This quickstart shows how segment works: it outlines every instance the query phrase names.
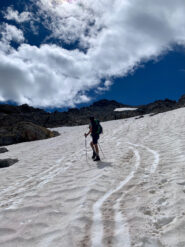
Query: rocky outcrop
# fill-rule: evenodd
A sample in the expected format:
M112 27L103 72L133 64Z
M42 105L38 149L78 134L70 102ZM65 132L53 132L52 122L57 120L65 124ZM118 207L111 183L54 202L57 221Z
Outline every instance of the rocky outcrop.
M120 107L127 106L122 104L115 101L102 100L95 103L88 107L84 107L80 109L70 109L66 112L60 112L56 111L52 113L46 112L44 110L36 109L27 105L17 106L4 105L0 105L0 128L9 126L13 126L20 122L30 122L42 126L49 128L61 126L70 126L79 125L83 124L88 123L88 118L92 115L96 115L102 121L106 121L111 119L115 119L114 115L114 109Z
M159 100L149 104L142 106L141 106L138 108L139 112L143 112L143 114L155 113L159 113L164 112L175 109L176 107L177 109L177 105L176 101L168 100L170 99L166 99L164 100Z
M179 100L177 104L178 104L179 107L185 107L185 95L183 95Z
M8 152L8 149L3 147L4 148L0 148L0 153L3 153Z
M48 138L54 137L58 134L55 132L53 132L49 130L44 127L36 125L30 122L20 122L8 127L1 127L0 130L0 146L4 145L8 145L16 143L31 141L40 140Z
M0 159L0 168L3 168L11 166L17 162L18 162L18 159Z

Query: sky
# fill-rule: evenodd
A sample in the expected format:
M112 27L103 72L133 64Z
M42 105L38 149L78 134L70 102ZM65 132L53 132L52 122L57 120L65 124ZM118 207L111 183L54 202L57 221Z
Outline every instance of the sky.
M44 108L58 108L79 107L100 99L113 99L128 105L139 105L149 103L156 100L168 98L176 100L185 93L185 7L184 0L154 0L42 0L16 0L0 1L0 102L13 102L17 104L28 104L32 106Z

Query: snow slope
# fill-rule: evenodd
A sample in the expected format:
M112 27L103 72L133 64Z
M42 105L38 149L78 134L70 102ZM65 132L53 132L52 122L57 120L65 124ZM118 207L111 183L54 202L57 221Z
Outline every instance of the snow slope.
M147 116L137 120L133 118L102 123L104 130L100 143L105 156L101 162L96 163L91 160L91 151L88 144L88 159L86 162L85 142L84 133L88 126L56 128L62 135L52 139L8 146L10 152L2 154L0 158L17 158L21 160L13 166L5 169L0 169L0 246L5 247L113 247L185 247L185 241L185 126L185 107L177 110L156 115L151 117Z

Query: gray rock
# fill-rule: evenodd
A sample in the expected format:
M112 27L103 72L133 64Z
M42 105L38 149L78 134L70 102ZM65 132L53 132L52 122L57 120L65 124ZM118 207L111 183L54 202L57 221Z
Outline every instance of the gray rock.
M1 134L0 136L0 146L9 145L16 143L16 137L8 135L2 136Z
M52 132L54 136L55 137L60 136L60 133L57 131L52 131Z
M0 159L0 168L3 168L11 166L17 162L18 162L18 159Z
M8 152L8 149L3 147L4 148L0 148L0 153L3 153Z
M1 129L0 134L0 146L4 145L8 145L17 143L31 141L40 140L53 137L57 135L44 127L36 125L30 122L20 122L18 123L17 123L13 126L5 128L5 127Z
M178 102L178 106L181 107L185 107L185 95L181 96L181 97Z

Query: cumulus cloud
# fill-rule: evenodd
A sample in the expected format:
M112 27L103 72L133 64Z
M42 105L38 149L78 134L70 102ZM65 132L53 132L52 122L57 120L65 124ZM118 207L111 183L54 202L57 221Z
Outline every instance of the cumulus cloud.
M19 13L16 9L15 11L12 7L8 7L6 12L4 14L5 19L9 20L13 20L19 23L26 22L30 20L32 15L30 12L26 11L25 11L21 13Z
M24 40L24 35L22 31L23 30L18 29L16 26L10 25L6 23L1 26L1 30L2 40L6 42L12 41L12 40L18 43L22 43Z
M100 86L98 87L96 91L97 94L101 94L106 91L109 91L111 86L112 86L113 82L109 80L106 80L103 86L104 87Z
M39 48L24 44L16 51L12 52L7 56L5 54L1 54L2 59L0 65L1 82L0 80L1 87L0 96L4 98L9 97L20 103L28 103L32 105L43 106L54 106L67 105L74 106L74 104L81 102L86 102L90 99L82 92L94 86L94 82L89 79L87 74L82 71L89 65L85 63L84 54L81 54L77 51L72 54L68 51L53 45L54 46L44 45ZM82 61L78 64L77 58Z
M112 83L112 77L119 76L125 76L136 69L144 61L156 58L160 55L172 48L174 44L178 44L185 45L185 8L183 0L174 1L170 0L156 1L150 0L81 0L65 1L39 0L39 13L43 18L45 27L51 31L53 37L61 40L69 44L78 41L82 49L86 47L86 52L81 49L72 50L70 51L56 45L44 44L39 47L35 47L28 44L22 44L17 50L13 50L8 54L2 50L1 52L0 71L1 76L0 81L0 99L6 100L12 99L20 103L27 103L37 106L73 106L76 104L90 100L87 93L91 89L102 91L108 90ZM102 87L102 80L106 81Z
M0 43L0 50L6 54L7 52L14 51L14 50L11 46L11 41L13 41L17 43L18 44L23 43L25 39L24 40L24 35L22 31L15 26L7 24L8 23L3 23L0 27L1 36Z
M49 29L52 33L52 37L62 40L66 43L72 43L79 40L81 46L88 47L88 41L89 37L95 36L102 25L102 24L96 22L96 18L98 13L94 13L94 10L91 5L89 8L89 3L84 1L63 1L41 0L37 3L40 10L39 15L43 17L44 21L43 23L47 29ZM85 38L88 36L88 39Z

